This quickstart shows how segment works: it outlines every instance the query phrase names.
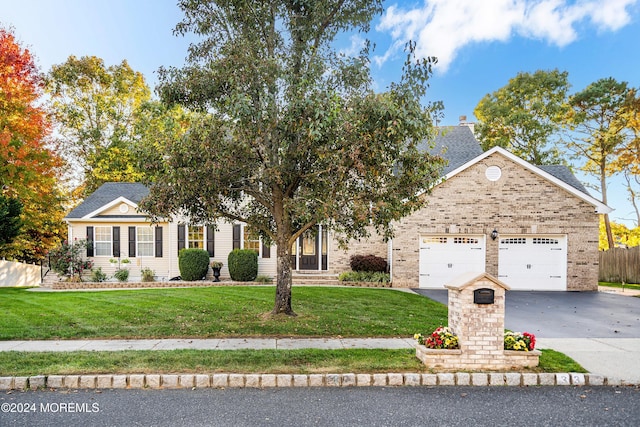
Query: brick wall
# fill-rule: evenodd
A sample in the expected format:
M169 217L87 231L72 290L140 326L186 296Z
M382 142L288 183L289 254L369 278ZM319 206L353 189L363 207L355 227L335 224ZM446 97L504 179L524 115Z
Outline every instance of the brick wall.
M355 240L351 240L346 248L340 248L336 239L332 238L329 246L328 257L329 272L334 273L338 273L350 270L350 257L353 255L373 255L378 256L387 260L388 256L388 246L381 237L377 236L374 230L370 230L372 236L367 239Z

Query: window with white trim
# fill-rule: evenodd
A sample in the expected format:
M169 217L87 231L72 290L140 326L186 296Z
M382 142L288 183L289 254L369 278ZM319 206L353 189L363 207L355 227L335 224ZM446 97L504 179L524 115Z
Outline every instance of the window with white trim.
M259 236L253 234L248 232L248 227L243 227L244 235L243 249L255 250L258 254L260 251L260 240Z
M152 227L137 227L136 233L137 255L139 257L154 257L154 231Z
M112 256L112 226L96 226L94 229L94 246L95 250L94 255L97 256Z
M188 225L188 248L205 249L204 242L204 227L200 226Z

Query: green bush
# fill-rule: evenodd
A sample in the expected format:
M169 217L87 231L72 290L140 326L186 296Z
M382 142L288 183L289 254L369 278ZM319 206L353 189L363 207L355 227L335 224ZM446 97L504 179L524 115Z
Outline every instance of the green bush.
M387 273L376 272L356 271L348 271L340 274L339 279L340 281L351 282L366 282L389 283L390 281L390 275Z
M148 267L144 267L141 271L141 281L144 282L153 282L154 278L155 272Z
M128 280L129 274L129 270L127 269L118 269L114 274L114 276L117 280L121 282L125 282Z
M385 259L374 255L353 255L350 259L350 266L353 271L374 272L386 272L387 267L387 263Z
M201 280L206 276L209 266L209 256L207 250L191 248L180 249L178 263L179 261L179 269L182 280L189 281Z
M96 282L103 282L107 279L107 275L103 272L101 267L97 267L99 268L92 269L91 272L91 281Z
M252 281L256 279L258 272L258 254L256 251L247 249L234 249L228 256L228 263L227 263L231 279L235 281Z

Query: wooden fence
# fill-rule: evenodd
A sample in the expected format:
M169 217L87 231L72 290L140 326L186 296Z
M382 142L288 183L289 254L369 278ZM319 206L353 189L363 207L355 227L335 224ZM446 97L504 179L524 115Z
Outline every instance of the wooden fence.
M610 282L640 283L640 246L627 249L623 248L616 248L599 252L599 281Z

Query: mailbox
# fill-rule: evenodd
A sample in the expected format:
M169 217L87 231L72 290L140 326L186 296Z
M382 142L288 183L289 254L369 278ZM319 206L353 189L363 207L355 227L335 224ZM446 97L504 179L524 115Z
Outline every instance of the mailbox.
M482 288L474 291L474 304L494 304L494 290L486 288Z

